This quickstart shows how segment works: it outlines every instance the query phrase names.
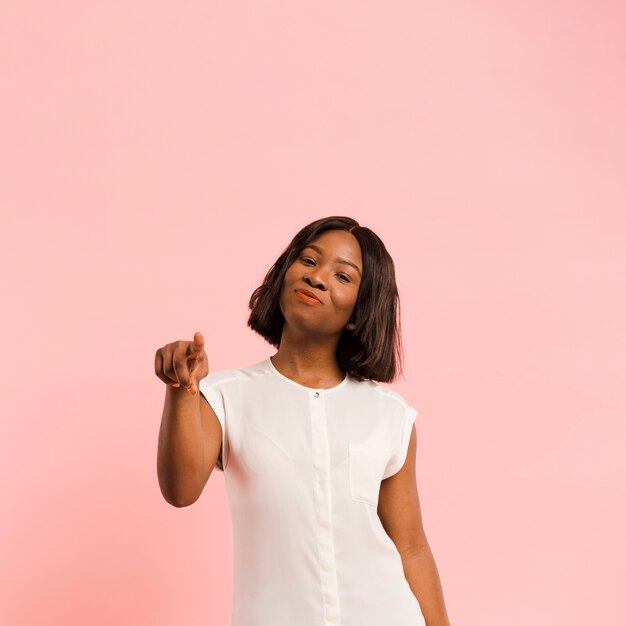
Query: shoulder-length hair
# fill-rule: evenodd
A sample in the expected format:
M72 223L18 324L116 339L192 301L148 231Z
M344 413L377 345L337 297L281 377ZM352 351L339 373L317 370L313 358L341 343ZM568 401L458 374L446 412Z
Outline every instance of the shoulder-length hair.
M380 238L370 229L359 225L357 221L349 217L331 216L314 221L300 230L268 271L262 283L251 295L248 306L251 311L247 325L275 347L279 348L284 322L284 318L279 305L279 297L286 271L297 259L303 249L326 230L344 230L354 235L360 245L362 257L362 273L357 300L350 321L356 325L353 331L344 329L337 346L336 359L339 367L358 380L370 380L382 382L394 382L402 372L403 352L401 337L400 304L393 261Z

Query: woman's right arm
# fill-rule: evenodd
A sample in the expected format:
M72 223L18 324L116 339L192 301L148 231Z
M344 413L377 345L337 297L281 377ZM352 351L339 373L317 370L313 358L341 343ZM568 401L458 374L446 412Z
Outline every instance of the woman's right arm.
M220 451L222 435L219 421L209 404L198 392L197 381L208 375L208 362L201 333L194 334L194 342L179 341L168 344L158 350L155 356L155 374L167 384L158 441L157 472L160 489L166 501L176 507L183 507L194 503L199 497L215 466Z

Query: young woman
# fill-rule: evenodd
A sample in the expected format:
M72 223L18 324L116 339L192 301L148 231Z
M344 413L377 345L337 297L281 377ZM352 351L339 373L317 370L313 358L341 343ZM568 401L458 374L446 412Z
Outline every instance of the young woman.
M234 572L231 626L449 626L438 571L422 525L415 473L416 441L414 422L418 412L385 383L397 379L402 354L398 295L393 262L378 235L349 217L334 216L315 221L299 231L251 296L248 325L278 350L272 356L249 366L209 373L203 337L198 331L192 341L177 341L160 348L155 355L155 372L167 385L158 452L158 479L164 498L176 507L195 503L214 468L224 472L233 526Z

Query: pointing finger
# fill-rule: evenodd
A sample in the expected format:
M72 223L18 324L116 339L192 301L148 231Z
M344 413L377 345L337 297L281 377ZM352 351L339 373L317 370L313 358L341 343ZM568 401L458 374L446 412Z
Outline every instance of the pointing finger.
M201 332L197 331L194 335L193 341L189 347L189 356L199 356L202 352L204 348L204 341L203 336Z

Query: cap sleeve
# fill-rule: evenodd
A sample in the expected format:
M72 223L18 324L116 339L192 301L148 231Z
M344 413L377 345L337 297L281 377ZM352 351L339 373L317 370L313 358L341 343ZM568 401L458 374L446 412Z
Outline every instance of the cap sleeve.
M419 413L415 408L407 404L405 406L398 434L395 439L395 448L387 464L383 477L385 479L395 474L401 469L405 462L407 456L408 446L414 422Z
M220 471L224 471L224 468L228 461L227 447L226 443L227 437L226 416L224 398L222 392L217 387L215 382L211 381L209 374L208 376L198 381L198 388L209 404L217 416L222 428L222 435L221 450L216 463L216 468Z

